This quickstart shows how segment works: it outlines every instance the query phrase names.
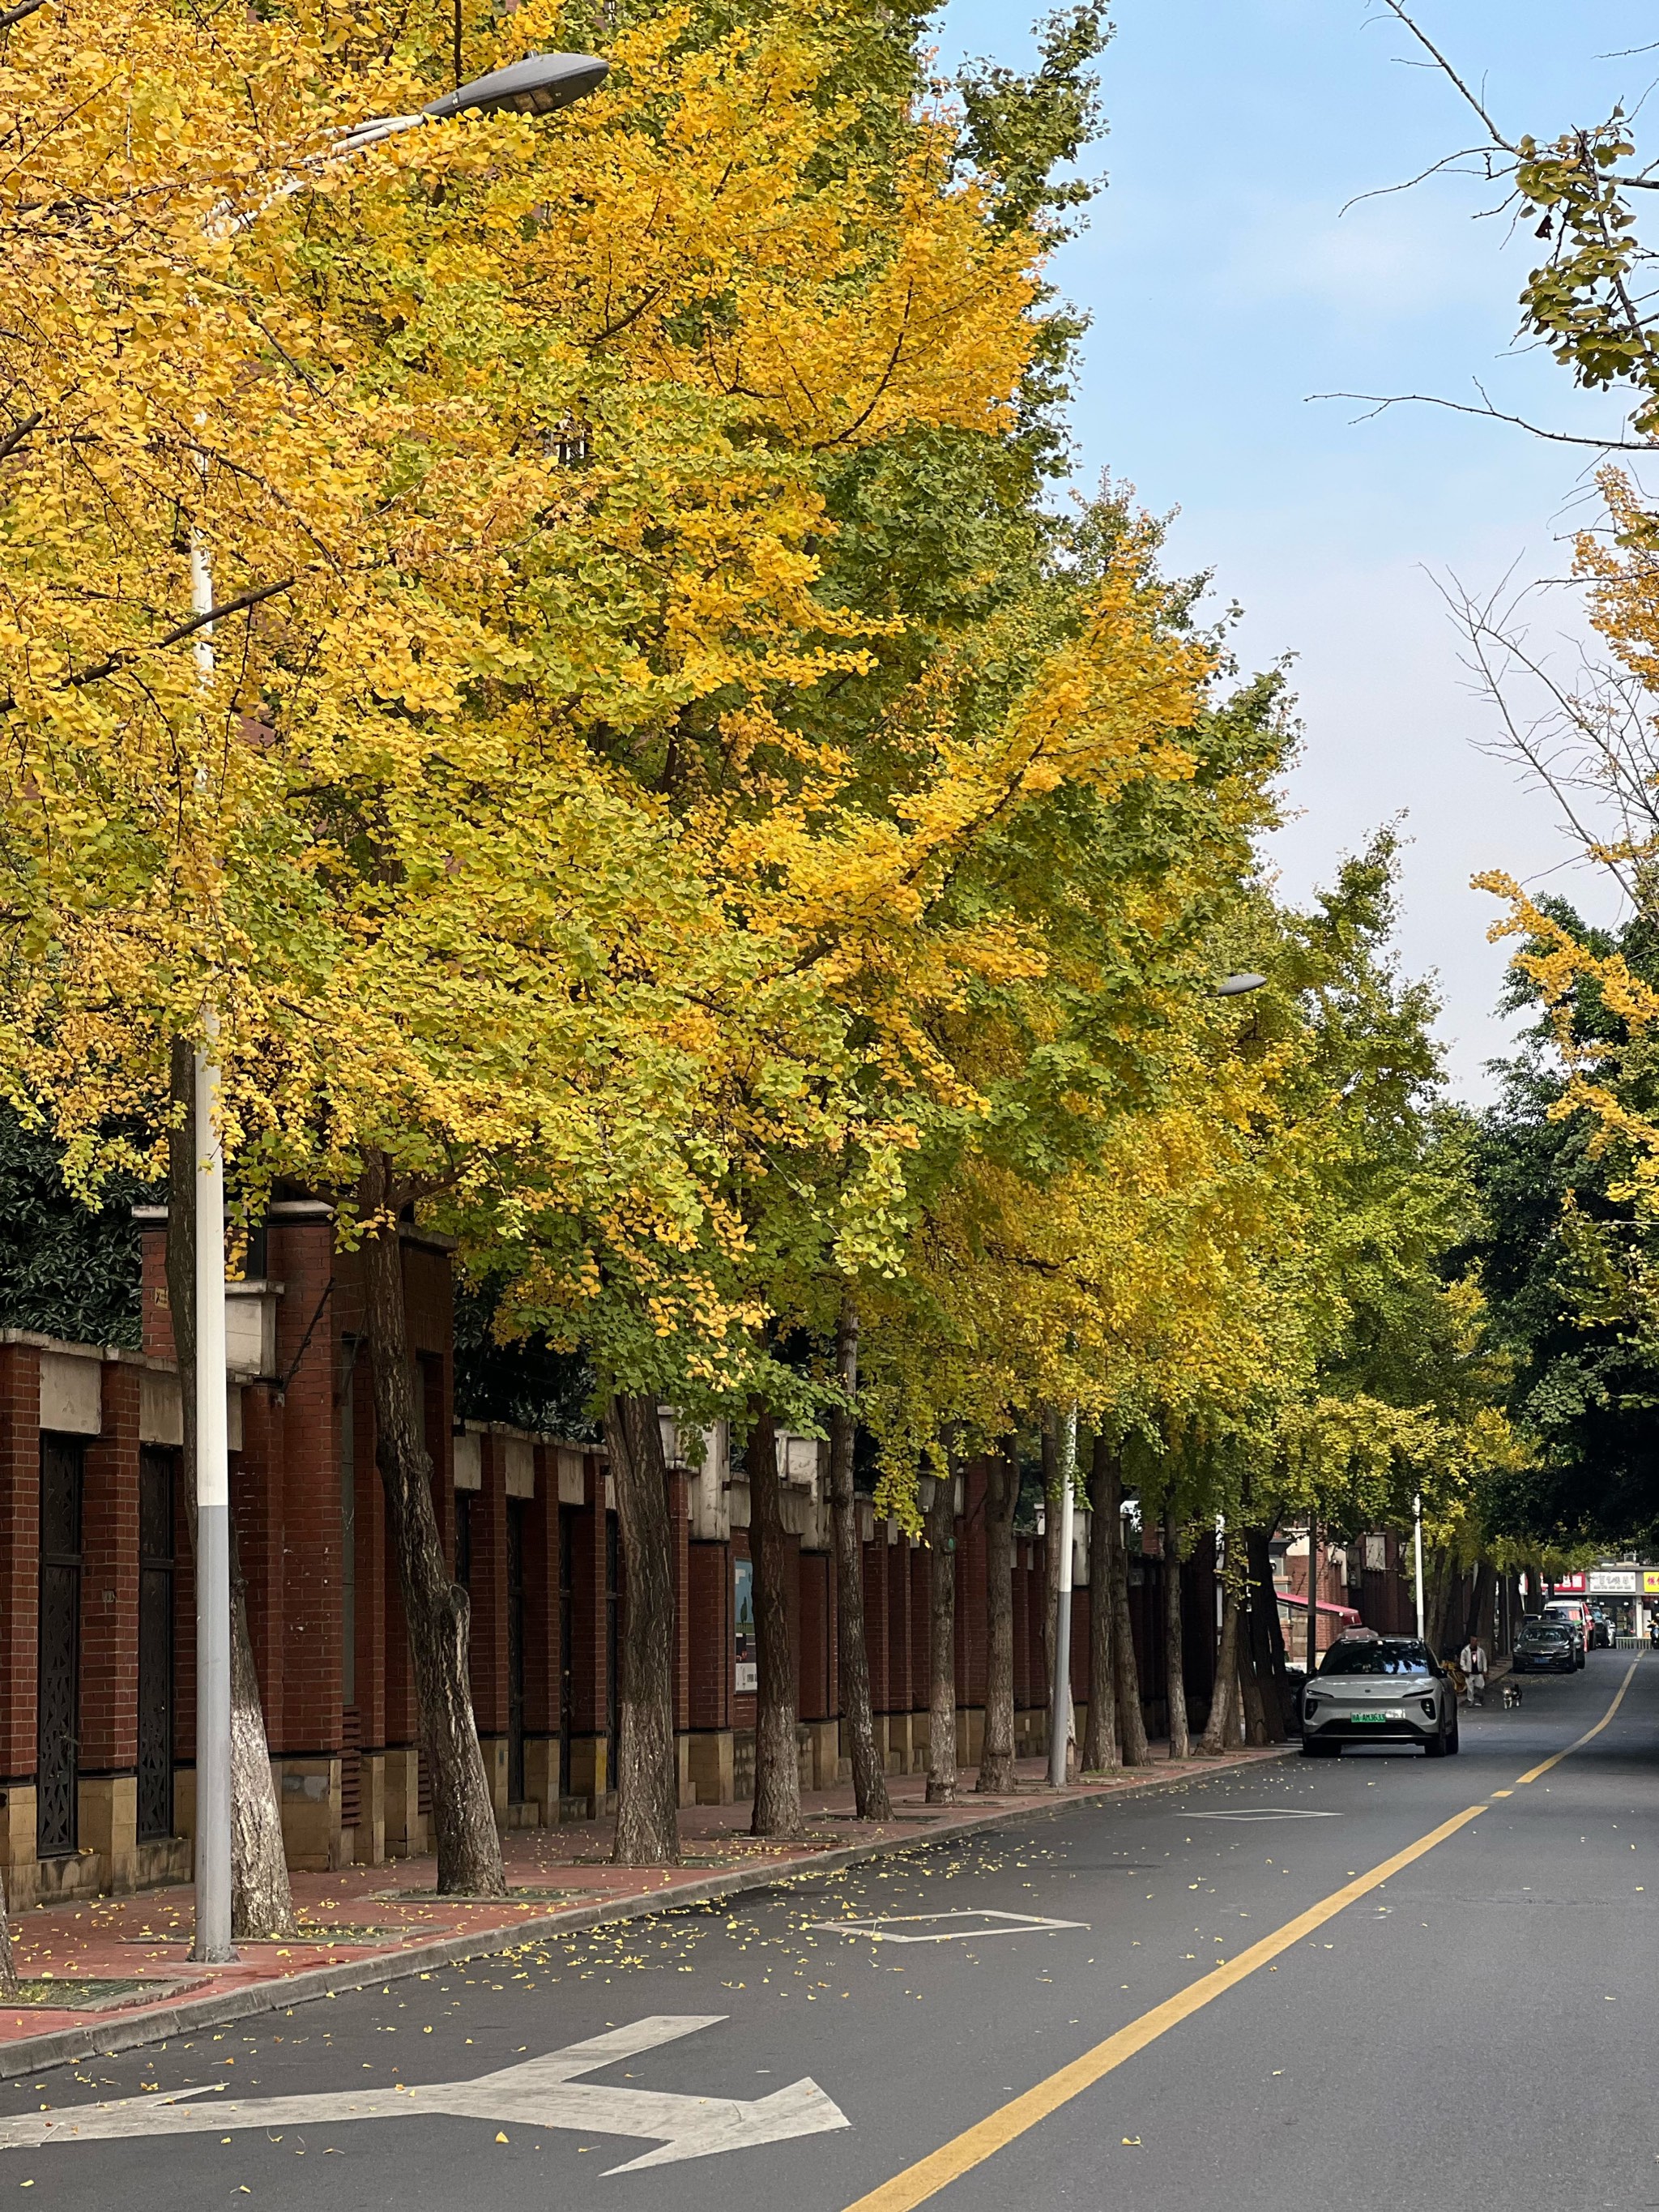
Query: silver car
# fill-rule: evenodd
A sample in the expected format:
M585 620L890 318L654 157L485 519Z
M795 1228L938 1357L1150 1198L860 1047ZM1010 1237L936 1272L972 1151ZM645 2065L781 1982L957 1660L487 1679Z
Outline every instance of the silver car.
M1379 1636L1372 1631L1348 1632L1322 1656L1318 1671L1304 1690L1302 1753L1308 1757L1336 1757L1345 1741L1389 1741L1419 1743L1428 1757L1445 1757L1459 1749L1457 1705L1454 1686L1425 1644L1413 1638Z

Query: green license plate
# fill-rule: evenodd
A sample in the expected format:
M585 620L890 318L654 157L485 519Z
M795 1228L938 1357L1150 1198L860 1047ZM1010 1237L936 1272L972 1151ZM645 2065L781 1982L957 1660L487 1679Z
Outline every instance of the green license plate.
M1349 1718L1356 1723L1384 1723L1395 1716L1382 1712L1358 1712L1350 1714Z

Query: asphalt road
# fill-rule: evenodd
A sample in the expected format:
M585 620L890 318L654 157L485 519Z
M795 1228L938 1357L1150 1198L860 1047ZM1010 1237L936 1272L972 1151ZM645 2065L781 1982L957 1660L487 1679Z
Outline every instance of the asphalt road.
M777 2205L804 2212L935 2203L947 2212L1070 2206L1199 2212L1378 2202L1415 2212L1481 2212L1495 2203L1659 2206L1659 2128L1650 2061L1659 1872L1659 1662L1644 1657L1612 1722L1534 1782L1519 1778L1603 1718L1634 1656L1598 1651L1577 1677L1528 1681L1521 1709L1464 1716L1462 1755L1440 1763L1370 1746L1332 1762L1285 1761L1131 1800L1034 1814L1026 1827L744 1899L740 1910L685 1911L300 2008L288 2016L0 2086L0 2133L50 2118L52 2140L0 2148L0 2190L32 2185L33 2203L157 2212L210 2206L444 2208L528 2204L635 2212ZM1214 1980L1214 2000L1127 2037L1134 2050L1041 2118L1016 2102L1109 2038ZM1482 1813L1232 1982L1266 1938L1477 1804ZM898 2178L970 2129L978 2130L938 2192ZM617 2057L547 2057L606 2032L645 2046ZM821 2131L718 2149L713 2144L794 2124ZM635 2159L699 2147L704 2154L620 2173ZM885 1937L842 1923L883 1919ZM89 2140L99 2126L145 2133Z

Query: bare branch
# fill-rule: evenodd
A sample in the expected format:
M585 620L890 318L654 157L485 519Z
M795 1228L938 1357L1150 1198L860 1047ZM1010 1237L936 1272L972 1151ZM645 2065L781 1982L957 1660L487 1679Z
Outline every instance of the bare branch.
M46 3L46 0L18 0L18 3L0 12L0 31L3 31L27 17Z
M1503 732L1493 750L1507 754L1554 800L1578 849L1577 860L1590 860L1608 870L1633 905L1640 902L1636 856L1651 848L1659 823L1654 793L1656 763L1641 685L1578 651L1587 680L1578 688L1563 683L1530 644L1517 616L1525 592L1500 607L1508 580L1484 600L1477 601L1454 580L1453 586L1438 586L1470 649L1465 664L1498 714ZM1542 711L1523 717L1514 697L1516 676L1522 676L1542 694ZM1610 837L1599 830L1581 800L1613 810L1617 834Z
M1309 402L1340 399L1360 402L1370 409L1372 416L1401 404L1425 404L1519 427L1544 441L1607 452L1652 453L1659 450L1659 440L1627 440L1585 436L1548 429L1518 416L1495 408L1488 402L1478 406L1453 401L1439 396L1411 393L1383 396L1340 391L1308 395Z
M1419 44L1481 121L1493 145L1513 157L1518 149L1504 137L1480 97L1468 86L1448 58L1419 27L1400 0L1383 0L1383 4L1407 32Z
M1456 150L1440 158L1416 174L1397 183L1370 190L1352 196L1342 204L1338 211L1340 216L1345 215L1351 208L1371 199L1406 191L1443 172L1451 170L1457 162L1467 160L1481 159L1486 165L1483 173L1486 181L1496 182L1498 179L1492 167L1490 151L1477 146ZM1474 172L1464 171L1457 173L1471 174Z

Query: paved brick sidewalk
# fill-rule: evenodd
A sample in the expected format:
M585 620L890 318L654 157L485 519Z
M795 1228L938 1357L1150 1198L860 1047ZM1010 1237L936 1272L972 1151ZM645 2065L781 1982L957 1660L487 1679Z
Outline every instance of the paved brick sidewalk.
M436 1863L428 1857L293 1877L303 1941L245 1946L237 1962L221 1968L191 1965L193 1894L188 1885L28 1910L12 1923L18 1973L38 1998L45 1979L64 1985L64 2001L0 2009L0 2079L91 2053L132 2046L188 2027L213 2025L538 1937L766 1887L781 1875L831 1869L921 1842L1001 1826L1057 1803L1140 1790L1281 1757L1292 1747L1278 1746L1172 1764L1155 1746L1152 1763L1105 1782L1049 1790L1041 1761L1022 1761L1014 1796L978 1797L969 1787L953 1808L925 1808L925 1777L890 1777L894 1820L874 1825L854 1818L850 1789L806 1795L805 1830L799 1842L778 1845L748 1836L749 1805L689 1809L680 1818L684 1863L679 1868L621 1869L609 1863L612 1824L604 1821L513 1832L504 1840L510 1899L474 1903L432 1894ZM75 1983L127 1984L76 1999Z

